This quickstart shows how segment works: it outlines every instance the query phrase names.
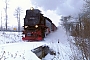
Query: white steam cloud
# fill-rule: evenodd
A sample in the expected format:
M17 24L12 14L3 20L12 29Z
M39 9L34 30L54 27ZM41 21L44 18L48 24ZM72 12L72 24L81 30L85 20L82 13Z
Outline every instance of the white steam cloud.
M73 15L77 13L79 13L83 6L84 1L82 0L31 0L32 4L33 4L38 7L39 5L39 7L43 7L45 11L46 10L53 10L57 12L57 13L61 15L66 15L64 16L69 15Z
M50 18L55 25L58 26L61 18L61 16L66 16L71 15L75 17L77 16L79 12L81 12L83 5L84 1L82 0L31 0L32 5L34 5L34 7L39 8L46 17Z

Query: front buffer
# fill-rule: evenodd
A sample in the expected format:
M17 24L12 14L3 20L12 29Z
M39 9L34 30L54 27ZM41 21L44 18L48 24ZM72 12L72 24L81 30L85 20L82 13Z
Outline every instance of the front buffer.
M25 40L32 41L39 41L43 40L43 38L41 30L37 31L24 31L23 34L25 36L22 36L22 40L25 41Z

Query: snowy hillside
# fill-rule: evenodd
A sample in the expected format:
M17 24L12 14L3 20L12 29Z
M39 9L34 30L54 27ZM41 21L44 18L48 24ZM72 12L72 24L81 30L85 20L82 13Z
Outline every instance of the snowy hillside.
M53 60L51 59L58 60L70 60L70 56L73 54L69 52L71 52L70 46L68 40L68 38L65 31L62 26L59 26L57 31L53 32L46 37L43 41L37 42L23 42L21 39L21 32L17 33L18 32L0 32L0 60L40 60L32 51L31 53L31 50L42 45L47 45L56 52L56 55L51 55L49 54L44 58L42 60Z

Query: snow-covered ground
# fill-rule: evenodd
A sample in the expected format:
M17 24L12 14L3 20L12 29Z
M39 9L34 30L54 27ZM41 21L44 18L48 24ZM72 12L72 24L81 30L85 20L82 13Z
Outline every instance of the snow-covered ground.
M23 42L21 38L22 33L21 32L17 33L19 32L0 32L0 60L40 60L32 51L31 53L31 50L42 45L47 45L56 52L56 55L51 55L49 54L44 58L42 60L53 60L51 59L58 60L70 60L70 56L72 55L69 42L68 43L68 38L66 33L62 26L59 26L57 31L53 32L46 37L43 41L35 42Z

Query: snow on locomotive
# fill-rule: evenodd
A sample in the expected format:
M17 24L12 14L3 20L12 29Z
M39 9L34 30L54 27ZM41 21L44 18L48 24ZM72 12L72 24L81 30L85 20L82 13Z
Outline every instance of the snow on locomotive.
M23 41L28 40L28 41L31 40L29 41L35 40L39 40L37 41L43 40L43 38L53 31L55 31L57 28L52 22L49 18L43 16L43 15L40 10L32 8L30 10L26 10L26 14L24 20L24 24L23 29L24 27L23 34L24 36L22 38Z

